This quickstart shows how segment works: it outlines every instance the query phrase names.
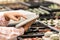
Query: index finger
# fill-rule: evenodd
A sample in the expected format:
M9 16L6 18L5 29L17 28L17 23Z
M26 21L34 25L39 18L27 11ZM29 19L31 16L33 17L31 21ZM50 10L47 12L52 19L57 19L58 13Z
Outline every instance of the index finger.
M26 19L27 19L26 15L25 15L21 13L16 13L16 15L14 16L22 17Z
M22 17L26 19L28 18L24 15L21 15L21 17Z

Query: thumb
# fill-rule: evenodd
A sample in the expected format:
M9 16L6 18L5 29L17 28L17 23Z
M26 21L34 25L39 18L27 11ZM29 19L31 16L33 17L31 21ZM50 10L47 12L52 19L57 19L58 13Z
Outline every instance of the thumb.
M4 16L5 20L8 21L11 19L5 15Z

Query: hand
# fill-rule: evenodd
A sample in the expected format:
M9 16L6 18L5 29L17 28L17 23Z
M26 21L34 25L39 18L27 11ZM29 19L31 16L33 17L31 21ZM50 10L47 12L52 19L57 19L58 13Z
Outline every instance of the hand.
M8 13L5 13L4 16L7 21L9 21L11 19L15 21L19 21L20 19L20 17L22 17L26 19L26 16L17 12L12 12Z

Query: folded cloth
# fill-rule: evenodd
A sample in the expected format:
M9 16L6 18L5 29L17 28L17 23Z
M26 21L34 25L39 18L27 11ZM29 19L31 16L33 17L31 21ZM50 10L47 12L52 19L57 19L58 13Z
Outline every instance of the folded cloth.
M24 33L24 28L22 28L22 27L18 29L13 27L0 27L0 40L7 40L12 39L20 35L23 35Z

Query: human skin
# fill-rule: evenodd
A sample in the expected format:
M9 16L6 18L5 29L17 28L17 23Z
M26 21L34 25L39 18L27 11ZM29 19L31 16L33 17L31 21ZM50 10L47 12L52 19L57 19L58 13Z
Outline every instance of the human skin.
M5 13L4 16L7 22L8 21L11 19L15 21L19 21L20 19L20 17L22 17L26 19L26 16L23 14L16 12L12 12L8 13ZM33 20L29 22L23 26L25 31L27 31L29 27L30 27L33 22L35 22L36 19Z

